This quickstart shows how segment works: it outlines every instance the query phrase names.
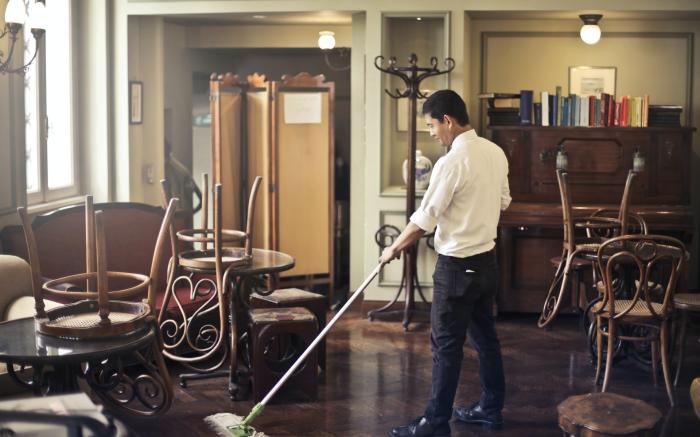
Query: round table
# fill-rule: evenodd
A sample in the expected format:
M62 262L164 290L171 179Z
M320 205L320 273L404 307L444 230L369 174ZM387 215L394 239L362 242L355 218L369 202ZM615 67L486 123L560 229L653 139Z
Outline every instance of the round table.
M138 331L124 335L95 340L76 340L49 336L36 332L34 318L24 318L0 323L0 362L4 362L12 379L23 387L30 388L37 394L58 394L79 391L78 378L85 379L92 389L110 406L138 415L152 415L167 411L172 400L172 387L161 356L157 334L153 325L148 324ZM153 390L154 397L142 396L145 390ZM137 369L125 367L134 362L141 364ZM24 366L31 366L31 371L27 372ZM15 365L23 366L18 372Z

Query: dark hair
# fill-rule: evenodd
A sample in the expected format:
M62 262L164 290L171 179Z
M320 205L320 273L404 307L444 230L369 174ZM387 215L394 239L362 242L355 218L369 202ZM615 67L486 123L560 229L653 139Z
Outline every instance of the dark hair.
M446 89L437 91L431 94L423 104L422 111L423 114L429 114L431 118L437 119L442 122L445 114L454 118L462 126L469 124L469 118L465 103L457 93L451 90Z

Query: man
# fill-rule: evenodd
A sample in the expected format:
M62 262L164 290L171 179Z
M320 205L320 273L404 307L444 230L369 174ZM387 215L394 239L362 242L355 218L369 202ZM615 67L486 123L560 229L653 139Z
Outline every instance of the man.
M507 176L508 164L504 153L497 145L478 136L470 125L465 103L458 94L450 90L442 90L434 93L425 101L422 111L431 135L451 150L435 164L428 188L419 207L404 230L392 245L383 251L380 262L389 262L437 226L434 242L438 257L433 278L433 297L431 311L431 347L433 355L432 386L431 396L424 414L406 426L392 429L392 437L450 436L449 424L463 356L463 346L466 335L479 354L479 374L482 391L480 400L468 408L455 408L455 417L461 421L499 429L502 425L501 411L504 403L505 383L500 348L492 314L492 302L498 286L499 277L494 243L501 211L506 209L511 201Z

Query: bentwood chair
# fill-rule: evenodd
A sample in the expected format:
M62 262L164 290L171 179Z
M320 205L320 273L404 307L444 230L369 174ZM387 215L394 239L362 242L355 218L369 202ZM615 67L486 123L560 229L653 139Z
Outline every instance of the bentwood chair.
M595 380L598 384L602 368L603 350L603 337L607 338L607 345L605 369L602 391L606 391L609 385L614 353L613 349L618 340L651 343L651 360L654 383L656 386L657 365L659 350L666 389L671 405L674 404L668 357L669 328L673 306L673 295L687 256L683 243L673 237L654 235L627 235L609 239L600 246L597 252L597 261L602 277L602 299L592 307L596 317L597 359ZM628 278L625 285L627 289L622 295L618 295L618 286L614 283L620 271L624 271ZM647 329L640 330L620 328L628 325L641 326Z
M216 184L213 191L214 197L213 211L214 215L213 228L209 227L207 214L208 192L208 179L206 173L203 177L202 228L176 232L171 228L171 244L173 256L168 269L168 286L158 319L164 340L164 355L171 360L182 363L198 373L180 375L180 385L185 387L187 380L201 377L218 376L212 373L225 362L229 352L226 340L227 315L225 298L231 272L237 267L249 264L252 259L252 240L256 197L262 178L256 177L249 196L245 231L222 229L222 184ZM162 181L164 200L171 198L167 181ZM180 250L180 244L200 244L199 249ZM236 243L243 243L243 247L228 247ZM196 298L202 298L190 306ZM213 249L208 246L213 242Z
M103 365L108 373L111 359L116 361L119 371L109 376L112 383L103 385L97 380L88 381L102 399L113 406L138 415L155 415L167 411L172 401L172 388L168 372L161 353L161 342L155 324L155 304L161 255L166 246L166 237L177 202L174 198L168 204L156 241L149 275L125 272L107 271L106 245L102 212L95 212L91 196L87 196L85 205L86 243L86 271L42 282L37 247L32 227L25 208L18 208L26 240L32 277L32 290L35 303L35 325L38 340L41 335L60 338L78 342L108 339L115 340L123 339L125 345L135 342L135 338L152 337L147 352L135 351L130 352L148 373L135 379L129 377L122 370L122 356L103 356L100 364L92 363L87 364L88 376L95 373L95 366ZM160 394L160 402L137 397L147 409L129 407L122 397L124 390L140 390L138 380L148 378L152 393ZM84 284L80 289L86 291L65 291L59 286L66 283ZM44 301L47 297L67 304L47 310ZM129 285L124 288L111 288L109 279L126 281Z
M574 217L571 191L568 181L568 174L564 171L557 168L556 172L562 208L563 222L563 232L562 255L552 261L558 262L554 278L548 291L538 323L538 327L544 327L551 323L559 312L567 290L570 284L570 276L574 273L582 270L585 265L591 264L601 243L607 239L612 237L626 234L630 228L630 221L634 222L634 228L643 234L647 234L647 227L643 218L629 212L632 182L636 173L629 170L625 185L619 210L600 209L587 217ZM576 237L576 229L586 230L586 237ZM597 280L594 273L593 284Z

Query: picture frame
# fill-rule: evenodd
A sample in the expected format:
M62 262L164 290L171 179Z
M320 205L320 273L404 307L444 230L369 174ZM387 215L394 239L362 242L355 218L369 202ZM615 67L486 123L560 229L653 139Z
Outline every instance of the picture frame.
M569 68L569 94L573 94L585 96L593 95L598 96L602 93L615 95L616 89L616 67L573 66Z
M408 129L408 98L396 99L396 125L397 131L406 132ZM425 99L417 99L416 103L417 107L416 116L416 132L430 132L424 120L421 109ZM427 96L432 92L429 90L421 90L421 93Z
M129 124L135 125L143 123L143 82L139 81L129 81Z

